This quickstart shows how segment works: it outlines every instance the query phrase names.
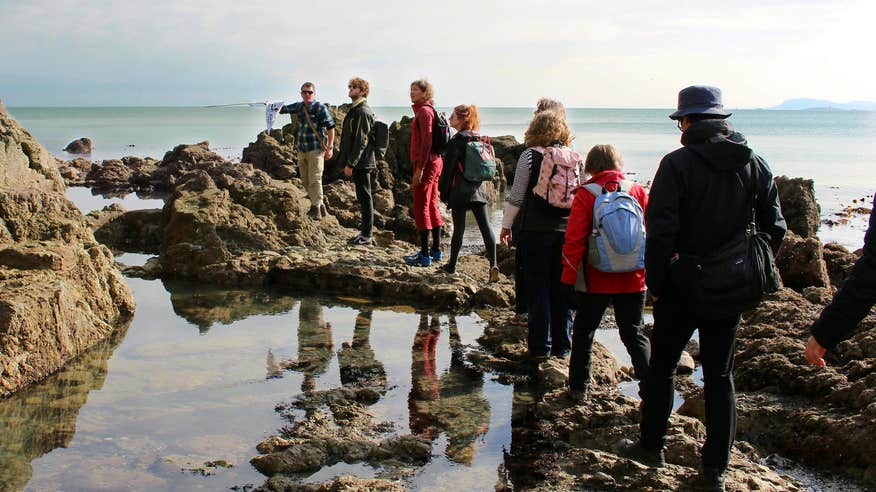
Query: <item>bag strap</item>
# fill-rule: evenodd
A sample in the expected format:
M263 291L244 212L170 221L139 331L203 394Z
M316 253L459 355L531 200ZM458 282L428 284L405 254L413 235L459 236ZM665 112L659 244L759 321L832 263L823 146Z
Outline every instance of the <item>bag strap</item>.
M308 124L316 136L321 148L324 152L327 150L327 146L323 141L323 139L314 124L311 118L309 113L309 109L302 102L302 108L306 118ZM319 104L317 101L316 104L317 108L319 108Z
M753 158L749 163L750 169L750 179L749 202L751 210L751 221L748 228L751 234L756 234L757 232L756 209L758 196L756 188L757 184L757 164Z

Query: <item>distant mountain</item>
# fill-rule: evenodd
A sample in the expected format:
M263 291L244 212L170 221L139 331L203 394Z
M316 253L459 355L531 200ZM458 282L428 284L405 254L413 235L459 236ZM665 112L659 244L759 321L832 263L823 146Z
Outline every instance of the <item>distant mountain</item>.
M785 101L779 105L769 108L773 110L851 110L876 111L876 102L868 101L854 101L847 103L839 103L827 100L799 98L797 99L790 99Z

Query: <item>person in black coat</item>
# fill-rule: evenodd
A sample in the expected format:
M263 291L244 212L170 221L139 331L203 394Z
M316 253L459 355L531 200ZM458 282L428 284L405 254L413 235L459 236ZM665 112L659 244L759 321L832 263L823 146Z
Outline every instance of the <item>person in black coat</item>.
M812 334L807 343L805 354L809 364L823 367L825 363L823 357L827 349L833 350L838 343L850 337L857 326L870 311L876 301L876 195L874 201L865 238L862 257L857 260L850 274L830 304L824 309L819 318L811 327Z
M480 141L489 143L488 139L479 135L479 113L476 106L458 105L454 109L448 122L457 132L448 144L444 165L439 181L439 198L450 208L453 222L453 234L451 240L451 251L448 263L441 268L446 272L455 274L457 262L463 239L467 211L471 211L481 232L490 266L489 281L494 282L498 281L498 270L496 256L496 243L494 234L490 227L486 207L487 201L486 181L472 182L463 177L468 142Z
M732 375L736 335L741 313L732 311L716 314L692 299L696 269L690 268L692 256L702 256L714 251L744 231L751 220L753 206L758 229L770 235L770 247L777 252L787 228L780 209L777 189L768 164L749 148L743 135L734 131L725 119L731 115L724 111L720 90L714 87L692 86L679 92L678 110L669 117L678 122L683 147L665 156L661 162L652 183L646 217L648 232L645 257L646 283L654 301L654 328L651 341L652 353L645 385L639 443L628 443L627 450L633 457L654 466L662 466L668 425L674 398L674 375L679 358L695 329L699 331L706 403L706 440L702 450L701 485L710 490L723 490L723 482L736 427L735 392Z

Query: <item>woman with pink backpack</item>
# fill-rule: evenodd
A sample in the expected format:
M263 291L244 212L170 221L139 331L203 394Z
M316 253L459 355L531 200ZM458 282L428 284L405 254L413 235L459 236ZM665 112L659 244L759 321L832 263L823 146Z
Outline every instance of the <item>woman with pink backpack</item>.
M569 355L571 348L570 332L572 321L571 311L564 296L560 279L562 271L562 250L564 237L575 189L583 182L583 163L579 154L571 149L571 133L565 118L557 112L545 111L535 115L525 134L526 149L519 158L511 191L505 202L500 239L507 247L512 241L511 225L520 213L520 242L523 247L523 267L526 284L528 319L528 347L530 356L538 360L552 356L564 358Z

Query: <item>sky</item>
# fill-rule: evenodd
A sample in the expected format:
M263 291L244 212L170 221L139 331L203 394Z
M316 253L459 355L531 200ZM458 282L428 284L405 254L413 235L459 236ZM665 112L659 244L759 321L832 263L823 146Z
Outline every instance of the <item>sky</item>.
M445 0L438 2L388 1L150 0L0 0L0 99L8 106L189 106L272 100L297 101L299 87L305 80L316 83L318 100L338 104L346 101L346 82L355 75L370 81L372 106L409 105L408 89L411 81L425 77L434 84L437 105L530 106L541 96L557 98L570 107L667 108L675 106L678 90L692 84L716 85L722 89L727 108L764 108L792 98L815 98L843 102L876 99L876 67L871 49L876 45L876 1L737 0L732 2L686 1L589 1Z

